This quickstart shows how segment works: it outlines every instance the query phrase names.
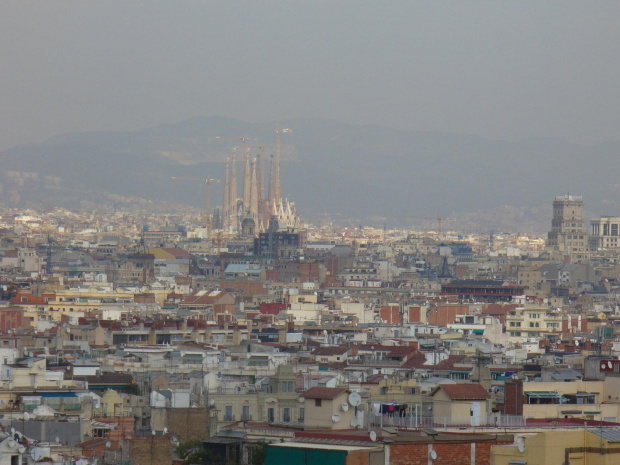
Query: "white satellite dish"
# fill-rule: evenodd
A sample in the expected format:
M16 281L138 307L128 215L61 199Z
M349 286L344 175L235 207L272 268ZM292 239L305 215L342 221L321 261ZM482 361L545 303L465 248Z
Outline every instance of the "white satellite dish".
M163 429L163 433L164 435L167 434L168 430L167 427L164 427Z
M24 412L23 417L23 419L24 421L28 421L30 418L30 416L28 412Z
M334 423L338 423L336 422L340 421L340 414L336 413L335 412L332 416L332 420Z
M9 448L10 447L12 448L15 447L16 443L16 441L12 438L11 437L8 441Z
M361 398L360 394L356 392L352 392L349 396L348 399L349 403L353 406L355 407L359 405L360 404L362 399Z
M152 430L151 433L154 437L156 435L156 431L154 430Z
M607 364L609 369L612 369L613 367L613 365L611 361L608 361Z
M55 442L58 443L60 442L60 439L57 435L55 438Z
M16 434L15 433L15 428L12 427L10 430L12 435Z
M357 421L355 418L351 420L350 424L352 428L357 428Z
M437 458L437 452L435 450L431 450L430 455L430 456L432 460L436 460Z
M21 446L18 448L18 452L21 454L23 454L26 450L27 449L23 446Z
M215 399L211 399L210 398L209 403L210 406L214 406L215 404Z
M370 439L372 442L376 442L377 438L377 435L375 431L371 431L370 434Z
M517 445L519 453L523 453L525 449L524 444L525 443L521 440L520 439Z
M105 445L107 447L105 448L110 448L112 444L110 441L107 441Z
M344 412L348 411L349 407L349 404L347 402L343 402L341 406L341 407Z

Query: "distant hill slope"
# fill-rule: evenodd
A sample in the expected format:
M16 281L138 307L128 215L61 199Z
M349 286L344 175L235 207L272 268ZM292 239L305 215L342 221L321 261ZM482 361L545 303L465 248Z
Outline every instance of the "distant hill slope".
M322 119L299 119L280 122L281 126L293 128L293 133L282 135L282 192L295 202L304 218L333 217L352 223L420 224L419 220L403 218L407 216L456 216L466 229L549 229L552 197L568 192L583 195L587 210L592 215L607 214L620 215L620 142L611 142L595 146L583 146L553 139L530 139L517 142L497 141L472 136L432 132L399 131L375 126L350 125ZM253 124L221 117L196 117L180 123L164 125L133 132L106 132L71 134L55 137L41 144L19 146L1 152L0 201L8 206L57 205L72 207L96 204L111 206L113 202L147 206L149 202L204 207L204 185L198 182L171 180L172 176L205 176L207 172L222 179L222 184L213 187L213 206L221 203L225 159L234 145L241 145L240 136L247 136L254 156L261 152L265 157L267 178L269 171L269 156L275 152L275 124ZM237 170L241 190L242 166L239 162Z

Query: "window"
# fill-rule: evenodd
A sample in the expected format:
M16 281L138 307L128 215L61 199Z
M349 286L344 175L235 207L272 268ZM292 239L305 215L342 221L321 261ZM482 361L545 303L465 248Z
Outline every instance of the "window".
M281 392L287 392L287 384L286 382L282 382L281 385Z
M288 383L288 392L293 392L293 382L291 381L289 382Z
M244 421L246 421L251 420L249 412L249 406L244 405L243 407L242 405L242 416L241 420Z
M269 423L273 423L275 421L274 416L274 408L268 408L268 421Z
M224 421L232 421L234 420L232 412L232 406L225 406L225 410Z
M285 407L283 410L283 421L285 422L289 422L291 421L290 414L290 409L289 407Z
M321 403L321 399L315 399L315 407L321 407L322 401Z
M304 408L300 408L299 411L299 415L298 420L303 423L305 415L305 410Z

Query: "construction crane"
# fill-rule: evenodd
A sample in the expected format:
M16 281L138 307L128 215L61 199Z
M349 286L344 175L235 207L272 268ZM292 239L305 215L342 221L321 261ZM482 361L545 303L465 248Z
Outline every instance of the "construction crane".
M281 134L286 133L291 133L294 131L290 128L281 128L279 124L277 124L275 129L271 128L260 128L260 130L267 131L275 131L276 135L276 145L275 168L275 173L272 174L273 180L273 189L270 193L271 195L269 199L270 203L274 200L279 201L281 198L281 181L280 183L281 176L280 172L281 162L280 163L281 155ZM270 184L272 180L270 178Z
M276 164L275 197L276 201L280 201L281 197L280 169L281 143L281 133L293 133L292 129L288 128L280 128L279 123L275 130L277 136L276 143Z
M206 182L206 205L205 220L207 232L207 238L210 238L211 224L211 213L210 190L210 186L212 182L219 183L221 179L215 178L211 178L207 177L206 179L202 178L194 177L172 177L172 179L177 180L184 180L201 181Z

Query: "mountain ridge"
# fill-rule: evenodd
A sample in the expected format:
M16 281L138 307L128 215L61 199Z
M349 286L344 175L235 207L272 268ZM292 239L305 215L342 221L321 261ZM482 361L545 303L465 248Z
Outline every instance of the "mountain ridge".
M392 129L374 125L358 125L319 118L299 118L281 121L281 127L292 127L293 133L282 134L282 188L285 196L295 200L299 212L304 218L331 217L347 222L366 221L380 216L397 225L396 218L407 216L457 216L467 228L498 229L514 225L515 218L490 218L477 225L481 213L514 209L524 216L519 222L533 229L546 230L551 217L542 218L555 196L568 192L583 195L587 211L593 214L620 214L620 185L617 181L620 141L610 141L588 146L552 138L530 138L517 141L494 140L472 135ZM215 176L224 179L225 158L232 156L232 146L241 146L240 136L248 136L252 156L263 153L268 177L270 155L275 153L275 123L247 123L236 119L216 116L198 116L176 123L169 123L135 131L99 131L58 135L38 144L21 145L0 152L3 168L0 178L0 202L9 206L63 206L75 208L83 204L110 205L117 198L143 199L138 203L154 206L159 203L203 208L203 184L173 181L171 176ZM223 183L213 187L212 206L220 203ZM237 169L240 186L243 168L240 162ZM237 161L241 162L241 150L237 150ZM34 179L22 173L37 173Z

